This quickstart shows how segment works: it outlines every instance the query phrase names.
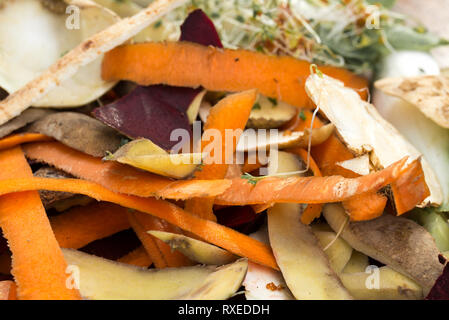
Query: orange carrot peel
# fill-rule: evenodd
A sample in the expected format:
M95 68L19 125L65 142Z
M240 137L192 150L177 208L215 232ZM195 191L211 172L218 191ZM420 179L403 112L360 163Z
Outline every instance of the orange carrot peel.
M191 261L178 251L173 251L169 245L147 233L149 230L164 231L174 233L180 233L179 229L158 218L152 216L141 212L130 212L128 215L128 219L136 234L141 241L150 259L153 261L156 268L177 267L192 265Z
M78 290L67 287L66 282L68 276L66 272L67 265L58 243L52 231L51 226L37 191L28 192L16 193L3 196L0 201L0 226L12 252L12 273L18 288L18 297L25 300L62 299L81 299ZM13 177L22 177L26 179L32 179L32 172L20 148L16 148L0 151L0 179L5 179Z
M276 262L269 246L236 231L208 220L202 219L181 209L175 205L166 201L153 198L146 198L116 193L107 189L100 185L89 181L74 179L62 179L40 178L33 177L22 179L9 179L0 181L0 195L16 192L35 190L63 191L87 195L92 198L103 201L111 202L122 206L150 214L166 221L188 232L195 234L202 239L225 249L232 253L249 259L255 262L272 268L278 270Z
M140 246L117 260L117 262L119 262L137 266L142 267L148 267L153 263L143 246Z
M252 109L257 97L257 90L249 90L243 92L230 95L219 101L211 110L204 128L205 133L209 132L213 130L220 133L221 141L213 141L211 142L202 140L201 149L203 153L209 143L213 145L219 143L221 155L207 154L201 171L197 171L195 175L195 179L223 179L227 173L228 165L233 158L238 140L239 135L235 137L231 135L232 141L227 141L228 132L234 133L239 131L242 132L245 127ZM206 219L216 221L216 218L212 210L214 202L214 198L206 199L197 199L187 200L185 206L186 210Z
M368 175L350 179L339 176L311 177L290 177L286 178L278 177L268 177L254 181L243 179L233 179L231 187L216 198L216 203L222 205L246 205L250 204L275 203L303 203L307 204L339 202L348 200L357 195L377 191L397 180L405 170L410 170L412 167L421 165L419 161L415 161L405 168L404 166L407 159L405 158L380 171L372 173Z
M16 286L14 282L9 280L3 280L5 281L0 281L0 300L17 300Z
M37 133L20 133L18 134L13 134L4 138L0 139L0 150L8 149L25 143L44 141L50 141L54 140L54 139L45 135Z
M45 142L25 145L23 147L24 152L28 158L49 164L76 177L98 183L111 190L120 193L136 195L143 197L148 197L152 196L161 198L182 200L197 197L212 197L222 193L230 186L230 182L223 180L179 180L177 181L143 171L115 162L103 162L99 159L88 155L70 148L58 142Z
M288 151L300 156L304 163L308 164L310 169L316 177L321 177L322 175L320 170L318 166L312 157L305 149L299 148L289 149ZM308 225L314 220L320 217L322 210L323 204L308 204L304 210L301 216L301 222Z
M51 227L59 244L62 248L69 248L78 249L96 240L105 238L119 232L130 228L127 216L128 209L109 203L101 202L99 203L93 203L86 206L76 207L71 209L66 212L50 218Z
M146 43L125 45L120 46L105 54L102 67L102 77L106 80L129 80L143 85L160 84L189 87L197 87L201 86L210 91L228 91L232 92L241 91L257 88L265 96L278 99L298 107L307 107L312 108L313 104L306 94L304 86L306 79L310 74L310 63L287 56L280 57L244 50L235 50L204 46L183 41L183 42ZM346 85L362 92L364 98L367 94L363 89L367 87L367 81L346 70L334 67L324 66L319 68L323 73L343 81Z

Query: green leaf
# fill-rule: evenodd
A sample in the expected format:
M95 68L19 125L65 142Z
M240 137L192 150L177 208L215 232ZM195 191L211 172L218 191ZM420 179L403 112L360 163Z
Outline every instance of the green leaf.
M388 8L392 8L394 5L396 1L397 0L367 0L367 3L372 4L381 4L383 7Z
M438 46L443 45L448 41L441 38L431 33L422 32L417 29L413 29L406 26L400 25L396 25L390 27L385 30L388 42L397 50L407 50L424 51L428 51Z
M272 103L273 107L275 107L279 104L278 103L277 99L268 97L267 99Z
M255 110L260 110L261 108L260 104L257 102L253 105L252 109Z
M437 212L437 208L433 208L419 209L418 208L413 210L413 211L409 217L416 222L424 227L433 237L439 250L443 252L449 250L449 224L445 213Z
M249 184L256 185L258 181L259 179L260 181L260 177L255 177L248 173L246 173L241 176L242 179L246 179L247 180Z

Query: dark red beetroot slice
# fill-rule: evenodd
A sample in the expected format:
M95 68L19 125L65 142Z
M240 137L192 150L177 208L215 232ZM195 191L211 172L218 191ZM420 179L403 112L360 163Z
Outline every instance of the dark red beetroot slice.
M221 48L223 48L223 46L217 31L212 21L201 9L197 9L189 14L189 15L181 26L181 32L180 41L188 41L197 43L202 45L209 46L209 45Z
M170 141L170 135L173 130L181 128L191 131L186 113L193 100L201 92L203 88L191 88L156 85L143 88L139 86L127 95L112 103L94 110L93 114L97 119L114 128L130 138L146 138L164 149L170 150L178 141ZM199 9L190 13L181 27L181 35L180 40L195 42L204 45L211 45L219 47L223 47L213 23L203 11Z
M439 257L440 262L443 264L446 263L445 268L444 269L442 274L436 281L434 285L429 293L425 299L428 300L449 300L449 263L447 263L445 258L441 255Z
M157 99L166 103L182 112L186 112L193 101L197 95L201 93L203 89L201 88L194 89L186 87L178 87L162 85L155 85L147 87L147 92L152 95Z
M173 131L180 128L184 129L191 134L191 127L188 120L187 114L170 105L167 101L159 100L154 93L155 89L151 87L138 87L127 95L116 101L108 105L97 108L92 112L96 118L127 136L131 138L147 138L162 148L169 150L179 141L170 141L170 136Z

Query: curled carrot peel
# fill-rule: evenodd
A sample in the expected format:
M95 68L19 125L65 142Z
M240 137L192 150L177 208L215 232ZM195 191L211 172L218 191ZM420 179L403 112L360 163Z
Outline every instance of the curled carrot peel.
M147 231L153 230L170 232L173 233L180 233L180 230L160 219L144 213L138 212L130 212L128 215L129 220L134 230L145 248L150 259L154 261L154 263L157 268L173 267L179 267L192 265L191 261L178 251L172 251L169 245L147 233ZM156 253L154 246L159 250Z
M350 221L362 221L375 219L383 214L387 201L387 197L380 195L376 193L368 193L357 196L348 201L343 202L343 206L346 212L350 217Z
M148 267L153 263L143 246L140 246L117 260L119 262L137 266L142 267Z
M34 191L3 195L0 200L0 226L12 252L12 273L17 284L18 294L19 299L29 300L56 299L80 299L79 293L76 289L67 287L66 282L69 275L65 273L67 266L61 250L52 230L38 193ZM20 148L16 148L0 151L0 179L15 177L32 178L32 172Z
M127 209L117 205L105 202L99 203L93 203L86 206L76 207L71 209L66 212L50 218L51 227L60 246L64 248L69 248L78 249L96 240L110 236L116 233L131 228L127 218Z
M241 205L271 203L302 203L309 204L339 202L348 200L357 195L370 192L374 192L390 184L399 178L403 171L408 169L403 167L407 159L405 158L380 171L356 178L350 179L339 176L313 177L267 177L258 181L251 181L251 179L233 179L231 187L222 194L216 198L216 203L222 205ZM416 161L411 164L416 164Z
M391 185L396 211L398 216L412 209L424 200L423 195L429 192L421 166L416 166L414 171L408 171L407 176L403 176L396 182ZM338 165L336 163L354 158L353 154L344 145L334 134L325 142L312 148L312 154L324 175L334 175L338 174L350 178L359 176L359 175ZM355 221L368 220L381 215L383 211L382 204L384 208L387 201L386 196L379 194L368 194L356 199L349 200L349 202L353 201L358 203L342 203L353 220ZM369 207L363 204L370 202ZM363 216L367 217L364 220Z
M321 144L313 147L311 153L315 160L323 175L340 175L349 178L353 178L360 177L360 175L352 171L345 169L336 163L348 160L355 158L351 151L333 134L328 140ZM360 221L373 219L383 214L387 201L387 197L374 191L375 192L363 194L343 202L345 208L352 221Z
M146 198L116 193L98 184L84 180L72 179L56 179L31 177L29 178L0 180L0 195L17 192L35 190L39 190L62 191L86 195L97 200L111 202L129 208L150 214L166 221L186 231L197 235L199 238L223 248L239 256L246 257L255 262L272 268L278 270L277 264L269 246L236 231L211 221L200 218L183 210L170 202L153 198Z
M99 159L88 155L70 148L58 142L43 142L24 145L23 150L28 158L49 164L74 176L101 184L105 187L116 192L147 197L153 196L162 198L183 200L195 197L212 197L220 194L230 186L230 182L223 180L180 180L176 181L143 171L115 162L103 162Z
M145 250L149 258L154 264L156 268L164 268L168 267L167 263L164 258L162 253L159 248L154 238L148 237L144 237L146 232L145 228L141 224L137 222L133 214L129 213L128 216L129 221L134 231L139 238L142 243Z
M401 176L398 180L393 183L391 187L393 192L394 200L395 207L398 215L400 215L411 210L422 202L426 198L430 195L429 189L425 181L424 173L421 166L414 166L412 170L407 171L407 173Z
M305 149L299 148L289 149L288 151L300 156L304 163L308 164L310 169L316 177L321 177L322 175L320 170L318 166L312 157ZM308 225L315 219L320 217L322 210L322 204L308 204L304 210L301 216L301 222Z
M244 163L242 167L242 171L245 173L250 173L258 169L259 169L263 166L256 158L255 161L251 161L256 163L251 163L250 164L250 160L247 158L246 157Z
M310 63L287 56L280 57L244 50L234 50L209 47L182 41L184 42L147 43L124 45L116 48L105 54L102 67L102 77L106 80L130 80L142 85L165 84L176 86L195 87L201 86L211 91L241 91L256 88L266 96L278 99L298 107L314 107L306 93L304 86L306 79L310 74ZM319 68L323 73L343 81L348 86L358 90L367 88L367 81L346 70L328 66L324 66ZM366 92L362 91L361 95L366 96Z
M54 139L52 138L42 134L36 133L21 133L19 134L14 134L1 139L0 140L0 150L2 150L10 148L26 143L42 141L51 141Z
M201 149L203 153L208 143L219 143L221 155L207 154L202 170L195 173L195 179L223 179L227 173L228 165L233 158L238 140L240 135L235 137L232 135L230 141L226 141L230 133L233 134L239 129L241 133L245 127L252 109L257 97L257 90L250 90L230 95L219 101L211 110L204 128L205 133L211 130L215 130L220 133L221 141L216 141L210 142L203 138ZM185 206L186 210L206 219L216 221L216 217L213 213L213 209L214 199L197 199L187 200Z
M3 280L5 281L0 281L0 300L17 300L16 286L14 282L9 280Z
M78 249L96 240L110 236L116 233L131 228L127 218L128 209L122 207L111 203L101 202L73 208L59 215L50 217L50 222L52 229L60 247ZM10 256L7 252L0 255L0 273L9 274L11 269L11 260Z

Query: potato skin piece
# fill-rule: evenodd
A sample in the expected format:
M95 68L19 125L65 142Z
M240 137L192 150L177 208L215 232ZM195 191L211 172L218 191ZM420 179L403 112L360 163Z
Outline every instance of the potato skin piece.
M117 131L103 124L99 121L84 114L73 112L61 112L49 115L33 123L27 131L40 133L52 137L70 147L77 150L96 157L103 157L108 152L115 152L120 146L122 137Z
M404 218L385 214L378 218L373 220L358 222L350 222L344 229L341 235L353 248L389 266L393 269L413 279L422 286L425 294L431 289L437 279L443 271L443 266L438 260L439 251L432 236L422 227L411 220ZM326 205L323 211L325 217L329 224L334 230L338 230L345 218L345 213L343 208L337 204Z

